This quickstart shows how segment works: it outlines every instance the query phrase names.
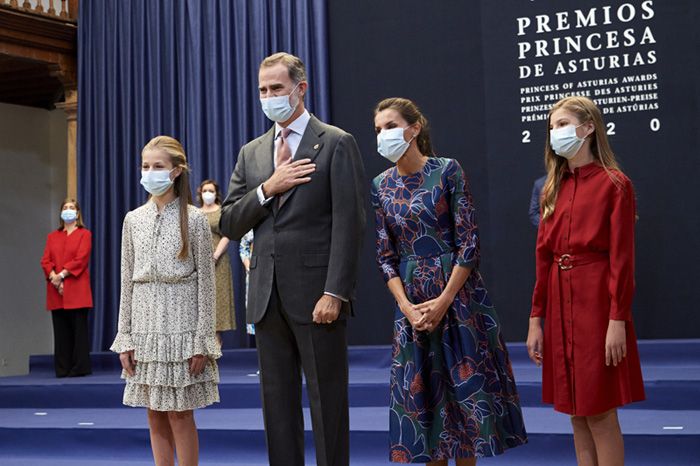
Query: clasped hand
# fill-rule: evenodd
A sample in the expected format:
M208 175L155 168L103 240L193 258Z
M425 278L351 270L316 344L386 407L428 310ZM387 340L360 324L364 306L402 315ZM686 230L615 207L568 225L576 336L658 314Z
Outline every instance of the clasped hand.
M269 179L263 183L263 193L267 199L276 196L274 195L282 194L298 185L307 183L311 181L309 175L315 171L316 165L311 163L311 159L306 158L295 161L288 160L279 165Z
M51 272L50 276L49 274L49 279L52 285L57 289L58 289L62 282L62 279L60 275L54 272Z
M401 310L406 316L414 329L420 331L432 331L437 327L452 303L455 299L441 294L439 297L419 304L413 304L407 301L401 306Z

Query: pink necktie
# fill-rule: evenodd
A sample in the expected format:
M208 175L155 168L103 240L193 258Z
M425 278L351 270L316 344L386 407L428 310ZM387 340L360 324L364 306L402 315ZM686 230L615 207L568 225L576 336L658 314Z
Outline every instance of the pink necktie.
M287 138L291 131L291 129L287 128L283 128L281 131L281 136L278 140L277 153L276 157L277 167L292 158L291 148L290 148L288 143Z

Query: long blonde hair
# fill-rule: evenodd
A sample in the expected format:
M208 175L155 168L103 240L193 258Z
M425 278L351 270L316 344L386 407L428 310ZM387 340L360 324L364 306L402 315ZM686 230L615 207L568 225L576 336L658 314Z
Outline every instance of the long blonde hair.
M144 146L142 153L148 150L161 150L169 155L173 168L181 168L182 171L174 181L174 190L179 199L180 229L182 246L177 257L181 259L187 258L189 254L188 206L192 203L192 195L189 180L189 170L184 149L178 140L169 136L160 135L153 138Z
M549 112L547 120L547 131L544 155L544 162L547 173L547 177L542 190L541 208L543 221L552 215L554 211L561 182L564 173L567 168L567 160L563 157L556 155L551 146L550 139L551 117L556 110L564 109L575 115L581 124L592 122L594 126L594 132L589 135L591 150L596 160L605 170L616 185L621 186L621 179L610 170L620 170L614 154L609 144L605 125L600 110L592 100L581 96L571 96L562 99L553 105Z

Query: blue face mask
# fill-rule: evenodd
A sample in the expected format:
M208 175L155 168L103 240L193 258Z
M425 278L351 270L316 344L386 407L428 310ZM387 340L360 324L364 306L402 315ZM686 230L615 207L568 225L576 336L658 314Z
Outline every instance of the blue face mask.
M583 123L578 126L568 125L561 128L553 129L550 132L550 144L555 153L560 156L570 160L576 155L584 143L585 139L577 136L576 131L577 128L583 125Z
M76 221L77 217L77 210L71 209L66 209L61 212L61 219L66 223L72 223Z
M170 174L172 170L168 171L164 170L142 170L141 184L147 192L154 196L159 196L167 192L174 182L170 178Z
M291 105L290 100L292 95L299 85L299 82L292 90L289 95L278 96L265 98L260 99L262 109L266 116L271 120L278 123L286 121L290 118L299 104L300 99L297 97L296 105Z

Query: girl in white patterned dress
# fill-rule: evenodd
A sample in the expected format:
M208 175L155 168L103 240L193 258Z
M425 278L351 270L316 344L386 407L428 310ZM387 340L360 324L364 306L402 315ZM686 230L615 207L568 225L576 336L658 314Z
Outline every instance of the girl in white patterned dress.
M118 332L111 350L119 353L126 384L123 401L126 406L147 407L152 452L157 466L174 464L175 450L181 466L197 465L198 460L198 439L193 410L219 401L218 387L219 375L215 360L222 355L215 337L215 312L214 269L210 228L206 216L191 204L191 194L188 177L189 173L184 150L178 141L168 136L159 136L152 139L142 150L142 185L151 195L147 203L125 215L122 234L121 291Z

